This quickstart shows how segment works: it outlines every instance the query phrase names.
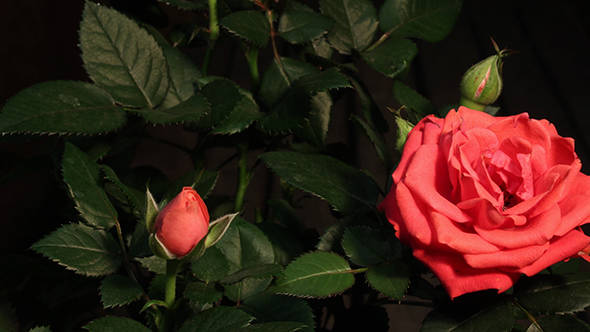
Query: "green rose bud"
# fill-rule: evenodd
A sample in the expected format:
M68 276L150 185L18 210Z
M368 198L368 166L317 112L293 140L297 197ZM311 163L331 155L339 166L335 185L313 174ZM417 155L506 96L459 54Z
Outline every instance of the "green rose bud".
M503 84L501 75L502 75L503 58L515 52L505 49L500 51L494 41L494 46L496 50L497 54L489 57L471 67L464 75L461 81L460 87L461 95L460 105L476 110L483 111L489 105L496 101L502 92Z

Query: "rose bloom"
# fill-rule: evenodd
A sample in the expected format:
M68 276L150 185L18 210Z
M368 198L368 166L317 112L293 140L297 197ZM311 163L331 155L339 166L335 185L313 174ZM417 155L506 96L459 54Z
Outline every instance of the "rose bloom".
M530 119L527 113L504 117L493 117L483 112L460 107L458 111L451 110L444 119L428 116L420 121L408 135L399 166L392 175L393 185L379 208L394 227L399 240L413 249L414 256L424 263L439 279L451 298L470 292L488 289L507 290L524 274L531 276L555 263L575 256L589 244L590 240L579 227L590 221L590 177L580 173L581 163L575 152L573 139L559 136L554 126L547 121Z
M180 258L191 252L194 247L204 238L208 231L209 223L209 215L206 205L196 191L190 187L184 187L182 191L163 208L159 213L154 224L155 236L164 247L172 254L178 258Z

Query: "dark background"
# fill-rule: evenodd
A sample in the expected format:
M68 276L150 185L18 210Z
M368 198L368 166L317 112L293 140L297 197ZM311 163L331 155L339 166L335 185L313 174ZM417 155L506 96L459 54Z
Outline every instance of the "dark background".
M504 91L495 105L501 107L500 116L528 112L532 118L545 118L554 124L560 134L576 139L576 150L583 163L583 172L590 174L590 15L590 0L533 0L491 1L467 0L453 31L444 41L434 44L418 41L419 53L405 82L429 99L438 107L456 103L459 98L458 87L461 76L471 65L494 53L490 37L500 46L520 52L506 59L504 67ZM1 0L0 5L0 105L20 91L37 83L53 80L88 80L81 62L77 33L84 0ZM32 160L46 149L47 139L24 142L8 142L0 138L0 253L21 253L42 236L55 229L62 221L55 218L52 208L64 199L63 187L52 171L14 169L15 159ZM381 184L390 176L384 171L368 141L357 132L339 109L359 107L354 96L344 98L337 103L328 142L343 142L354 148L359 166L370 171ZM162 145L145 143L138 147L134 165L149 164L159 167L172 179L191 169L188 157L179 151L164 150ZM248 87L247 65L239 49L223 47L217 51L209 74L227 76ZM358 62L365 83L383 111L399 106L392 97L391 80ZM275 179L263 170L256 173L247 197L249 213L263 202ZM196 136L175 126L153 128L153 134L189 146ZM319 201L316 208L300 212L303 218L309 217L320 221L316 226L320 231L333 221L328 207ZM169 32L173 23L193 21L195 13L179 11L162 4L162 9L170 15L170 24L163 32ZM215 191L234 192L236 178L234 169L227 169L221 175ZM417 328L420 318L401 323L398 331L410 331ZM262 53L260 64L262 71L271 56ZM202 60L202 52L189 51L199 65ZM211 158L223 159L227 153L222 151ZM386 136L394 143L395 135L393 130Z

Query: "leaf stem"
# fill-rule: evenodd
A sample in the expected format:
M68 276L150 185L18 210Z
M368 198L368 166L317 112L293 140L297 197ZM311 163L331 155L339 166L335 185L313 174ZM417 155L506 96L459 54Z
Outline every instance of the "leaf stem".
M538 322L532 314L526 310L523 306L519 304L517 300L513 298L512 301L512 303L518 307L527 317L537 328L539 331L543 331L543 330L539 324L538 323Z
M239 212L242 210L244 203L245 193L248 185L252 175L248 172L247 165L247 158L248 146L246 142L242 144L238 144L236 148L238 149L238 183L234 205L234 212Z
M364 268L362 268L351 270L349 272L354 274L366 272L369 269L366 267Z

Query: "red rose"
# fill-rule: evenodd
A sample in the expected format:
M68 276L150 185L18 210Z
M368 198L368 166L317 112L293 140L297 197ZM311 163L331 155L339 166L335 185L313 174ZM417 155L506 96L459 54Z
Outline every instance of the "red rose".
M575 152L573 139L559 136L549 121L529 119L528 113L505 117L493 117L485 113L461 107L458 112L452 111L443 119L429 116L420 121L409 134L399 166L393 174L393 186L379 208L393 225L401 242L411 247L414 255L434 272L452 298L470 292L488 289L507 290L516 282L522 273L531 276L555 263L575 256L590 243L590 239L580 229L581 225L590 222L590 177L580 173L581 164Z
M162 246L171 254L177 258L181 258L190 252L208 232L209 222L209 215L206 205L196 191L189 187L184 187L182 191L161 210L158 215L154 224L155 236Z

